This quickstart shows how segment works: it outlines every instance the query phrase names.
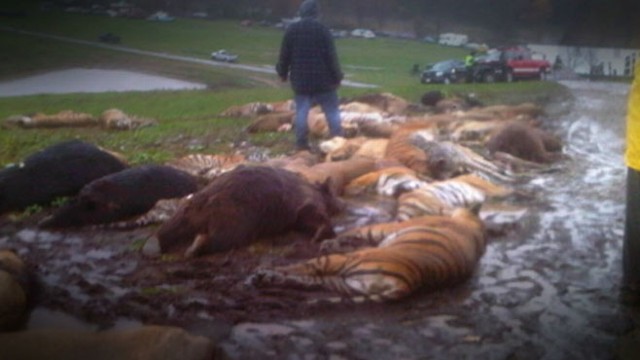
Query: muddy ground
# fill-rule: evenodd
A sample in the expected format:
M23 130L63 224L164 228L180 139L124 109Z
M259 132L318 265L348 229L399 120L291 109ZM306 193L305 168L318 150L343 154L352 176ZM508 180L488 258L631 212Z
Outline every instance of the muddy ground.
M632 310L620 306L617 298L620 282L625 168L622 160L627 84L568 82L575 99L562 99L549 104L546 125L565 140L564 158L555 164L559 171L542 174L518 186L535 197L516 201L529 209L527 216L505 232L491 235L489 247L472 279L459 286L430 293L422 292L392 304L308 304L308 300L328 295L324 293L287 289L258 290L245 285L245 278L257 267L291 262L317 255L320 247L293 236L230 252L186 261L176 254L156 259L144 258L139 251L154 229L147 228L128 231L84 230L59 233L41 232L32 225L45 213L11 222L4 218L0 226L0 247L14 247L42 278L44 289L40 307L72 315L85 323L107 328L123 321L178 325L216 339L222 356L233 359L262 358L285 359L465 359L613 359L619 339L633 329ZM350 205L350 210L335 221L339 229L358 223L387 221L392 213L387 203L371 200Z

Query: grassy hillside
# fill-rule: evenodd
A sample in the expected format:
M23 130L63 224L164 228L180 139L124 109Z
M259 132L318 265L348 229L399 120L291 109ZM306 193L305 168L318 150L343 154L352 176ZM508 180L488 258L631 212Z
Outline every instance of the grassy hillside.
M231 151L248 139L254 145L271 147L276 152L290 150L292 142L292 134L274 134L247 136L242 130L249 120L220 119L217 114L229 106L255 101L274 101L291 98L291 92L287 84L281 84L274 75L155 58L7 32L0 30L0 42L3 50L0 54L0 79L12 79L56 69L80 67L89 68L126 69L207 83L209 89L200 91L169 91L87 94L46 95L0 98L0 120L12 115L37 112L52 113L67 109L99 115L104 110L115 107L133 115L157 118L161 125L132 132L114 132L92 129L64 129L46 130L0 129L0 164L17 161L36 150L64 139L81 138L124 153L136 162L162 161L181 154L198 151L221 152ZM112 32L121 36L123 46L140 49L207 59L212 50L224 48L239 54L241 63L272 67L276 59L282 32L273 28L243 27L234 22L181 19L169 23L50 12L45 13L30 9L27 16L2 19L2 26L93 41L103 32ZM424 85L408 72L414 63L422 65L444 59L464 56L465 50L415 42L386 39L340 39L336 41L341 61L348 79L379 85L377 90L341 88L340 95L346 97L365 92L387 91L417 102L425 91L439 89L451 93L474 93L486 103L544 101L563 88L552 82L527 82L511 84L466 84L446 86Z
M172 22L162 22L54 12L42 12L33 10L29 12L27 17L6 19L6 25L20 29L96 42L101 33L112 32L121 37L123 46L139 49L207 59L212 51L223 48L239 54L241 63L271 66L275 64L283 32L275 28L257 27L243 27L238 22L224 21L210 21L191 19L178 19ZM409 71L415 62L422 65L449 58L460 58L467 54L465 50L411 41L402 41L381 38L368 40L356 39L338 39L336 43L344 69L350 79L358 81L390 85L399 85L413 80L409 75ZM24 66L28 66L31 61L39 62L37 56L21 58L30 60ZM0 76L5 76L7 70L1 69ZM28 55L35 55L24 48Z

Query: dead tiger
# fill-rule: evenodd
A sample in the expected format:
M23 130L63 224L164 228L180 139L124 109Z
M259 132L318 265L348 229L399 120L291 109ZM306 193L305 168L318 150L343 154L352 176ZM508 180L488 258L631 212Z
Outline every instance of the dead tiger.
M503 197L512 194L512 189L504 187L494 184L475 175L467 174L449 180L431 183L411 191L401 194L398 198L398 207L396 219L400 221L423 215L439 215L449 213L458 207L466 207L481 204L489 197Z
M245 156L238 154L192 154L172 161L167 164L167 165L186 172L198 178L207 183L223 173L232 170L246 160Z
M354 196L369 193L376 193L380 195L391 196L396 196L405 191L412 190L420 187L422 183L429 180L426 177L418 175L415 171L404 166L391 166L385 168L367 173L353 180L346 186L345 191L346 195Z
M477 207L474 212L467 209L458 209L449 217L443 216L424 218L422 223L391 223L386 225L392 229L379 243L377 247L367 248L344 254L334 254L321 256L301 263L269 269L259 270L246 281L255 286L293 286L305 288L324 288L335 292L355 302L372 301L386 301L402 299L422 288L435 289L453 285L469 277L485 250L486 242L483 225L477 214Z
M507 182L512 182L516 179L512 174L508 174L506 170L489 161L469 148L451 142L445 141L440 142L433 140L414 134L411 138L411 143L424 152L429 160L430 169L432 173L439 174L436 178L441 179L446 179L452 176L471 172L489 179Z

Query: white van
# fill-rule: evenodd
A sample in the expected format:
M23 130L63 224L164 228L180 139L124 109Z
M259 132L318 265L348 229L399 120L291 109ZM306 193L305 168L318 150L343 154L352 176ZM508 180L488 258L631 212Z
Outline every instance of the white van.
M468 43L469 40L467 35L463 34L449 33L444 33L439 35L439 38L438 43L442 45L455 46L462 46Z

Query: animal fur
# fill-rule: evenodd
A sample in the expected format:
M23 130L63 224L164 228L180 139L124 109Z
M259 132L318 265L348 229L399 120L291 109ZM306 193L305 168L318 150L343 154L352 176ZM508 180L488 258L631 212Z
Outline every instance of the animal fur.
M166 221L176 214L179 208L193 196L191 194L184 197L158 200L152 208L147 212L137 217L127 220L99 225L95 226L100 229L112 229L125 230L138 228L162 223Z
M380 108L361 102L356 101L352 101L345 104L340 105L340 111L345 112L365 113L369 113L380 114L381 112Z
M405 124L396 130L390 138L385 151L385 158L394 159L411 169L421 174L428 176L432 176L428 164L428 158L424 151L413 144L411 140L415 133L419 131L432 139L435 138L436 124L432 122L417 122L415 123L409 123Z
M431 107L435 106L438 102L444 99L444 94L440 91L431 91L424 93L421 97L421 104Z
M118 130L130 130L157 125L157 120L149 118L143 118L129 115L118 109L109 109L103 112L100 117L101 126L107 129Z
M273 111L273 107L269 104L261 102L252 102L242 105L234 105L226 109L220 113L220 116L225 117L241 118L242 117L253 117L257 115L265 114Z
M246 157L240 154L191 154L175 160L171 161L167 165L190 174L200 179L204 183L208 183L216 177L225 172L233 170L236 167L246 161Z
M516 105L496 105L488 106L478 109L477 111L491 116L495 118L508 119L521 118L530 119L534 119L542 115L543 115L543 109L538 105L531 103L524 103Z
M376 193L380 195L395 196L401 192L410 189L418 188L423 181L415 171L404 166L389 166L363 175L349 182L345 189L345 195L354 196L369 193Z
M6 119L5 122L8 126L14 126L28 129L33 128L49 128L72 127L78 127L95 126L99 124L99 120L90 114L76 112L69 110L65 110L58 113L49 115L42 113L37 113L29 115L22 115L12 116Z
M507 174L505 169L489 161L469 148L447 141L437 142L415 135L411 138L411 142L424 151L428 160L427 166L434 179L446 179L456 175L467 173L476 173L488 178L506 182L514 181L513 177Z
M156 235L145 247L150 248L158 247L161 252L166 252L182 243L191 243L185 254L189 257L214 252L224 251L248 245L258 239L282 234L294 230L300 231L315 241L334 236L330 215L338 211L334 196L326 185L313 185L296 174L283 169L264 166L241 166L230 172L223 174L205 188L198 192L178 210L177 214L163 224L159 229Z
M411 105L408 101L390 93L373 93L358 96L350 100L352 101L367 104L375 107L386 113L400 115L405 114Z
M310 167L304 166L288 166L285 168L299 174L312 183L328 183L334 193L338 195L342 195L345 187L349 182L358 177L375 169L377 162L373 159L365 157L353 157L346 160L320 163Z
M519 122L511 122L496 130L488 141L486 145L491 153L500 152L504 152L525 160L540 163L547 163L552 161L554 157L545 146L545 139L549 144L549 149L557 149L559 141L555 141L552 137L545 135L542 130L533 128L526 124Z
M43 220L39 226L47 228L60 228L73 227L122 221L145 214L161 199L178 198L186 196L198 190L198 184L196 178L182 171L167 166L155 165L146 165L128 169L96 180L85 186L72 201L55 211L53 215Z
M342 254L330 254L311 259L305 262L271 269L260 269L246 281L250 284L263 287L278 286L313 288L320 287L337 293L355 302L366 301L389 301L401 299L424 287L431 290L453 285L469 277L485 250L486 242L483 225L476 214L466 209L458 209L449 217L440 216L422 218L420 223L393 223L383 225L392 228L388 235L374 242L378 245ZM372 232L363 230L364 236Z
M475 175L470 174L443 181L425 184L414 190L406 192L400 195L398 199L398 207L396 218L401 221L415 217L425 215L433 215L448 214L458 207L469 207L483 203L489 198L504 197L511 195L513 191L509 188L504 187L494 184Z
M34 307L35 291L37 288L37 283L32 273L18 256L13 251L7 250L0 250L0 332L19 330L26 323L30 310Z
M42 359L53 360L87 359L98 360L201 360L214 358L214 344L206 337L192 335L180 328L161 326L143 326L130 329L120 330L88 331L53 329L46 329L30 330L6 334L0 334L0 353L3 359L22 360Z
M372 138L390 138L394 131L398 128L398 124L387 122L364 122L358 125L358 133L364 136Z
M157 121L153 119L143 118L128 115L121 110L117 109L108 109L97 118L90 114L76 112L69 110L65 110L58 113L49 115L42 113L38 113L30 115L23 115L13 116L6 119L5 123L10 126L15 126L25 128L49 128L72 127L77 127L100 126L107 129L122 130L129 130L149 126L156 125Z
M125 169L127 165L111 154L93 145L76 140L56 144L41 150L27 157L23 162L0 170L0 214L11 211L21 210L31 205L47 205L57 198L61 197L74 196L85 185L99 178Z
M292 125L295 114L293 111L288 111L286 112L275 112L259 115L247 126L246 130L248 133L271 132L276 132L280 130L283 125Z
M320 150L326 154L325 159L328 161L344 160L356 156L369 157L375 159L382 159L386 151L388 140L384 139L371 139L360 136L352 138L337 137L324 141L320 143Z

